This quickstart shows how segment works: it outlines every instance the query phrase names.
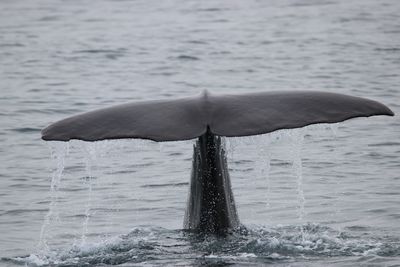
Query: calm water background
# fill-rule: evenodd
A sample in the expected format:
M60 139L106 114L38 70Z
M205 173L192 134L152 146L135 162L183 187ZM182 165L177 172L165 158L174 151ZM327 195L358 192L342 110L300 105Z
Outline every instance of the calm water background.
M213 92L241 93L268 90L321 90L372 98L388 105L396 114L400 114L400 2L396 0L320 1L315 0L283 1L118 1L2 0L0 4L0 245L1 265L63 264L67 266L99 263L135 265L268 264L299 266L308 265L374 265L400 266L400 118L379 117L353 120L338 125L334 134L324 126L307 130L299 157L301 131L284 132L274 136L227 141L233 188L241 222L248 228L228 239L202 238L181 232L191 166L192 142L157 143L130 141L89 144L74 141L70 146L58 192L50 193L50 179L59 161L51 159L49 145L40 140L40 130L52 122L76 113L130 101L188 96L207 89ZM63 147L53 144L56 152L64 153ZM302 172L297 166L301 157L303 165Z

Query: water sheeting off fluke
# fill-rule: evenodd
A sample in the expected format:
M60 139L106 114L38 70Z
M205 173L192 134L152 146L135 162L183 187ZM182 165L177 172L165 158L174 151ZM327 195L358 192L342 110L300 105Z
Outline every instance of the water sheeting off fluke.
M206 132L208 127L213 134L221 136L247 136L268 133L276 130L296 128L318 123L334 123L357 117L367 117L377 115L395 115L390 109L381 103L368 99L340 94L312 91L275 91L237 95L214 95L205 91L202 95L174 100L144 101L125 104L81 114L57 122L49 126L42 131L42 139L47 140L68 141L72 139L91 141L110 139L133 138L149 139L156 141L176 141L197 138Z

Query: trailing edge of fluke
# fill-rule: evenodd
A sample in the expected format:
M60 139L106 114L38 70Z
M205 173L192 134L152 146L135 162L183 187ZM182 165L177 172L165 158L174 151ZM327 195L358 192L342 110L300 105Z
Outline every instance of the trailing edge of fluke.
M42 130L42 139L48 141L68 141L72 139L91 141L110 139L133 138L148 139L156 141L173 141L193 139L201 136L206 133L207 129L214 135L231 137L247 136L268 133L276 130L296 128L318 123L334 123L357 117L367 117L375 115L386 115L393 116L394 114L388 107L376 101L363 98L340 94L314 91L275 91L234 95L215 95L204 91L201 95L173 100L162 100L135 102L92 111L64 119L53 124Z

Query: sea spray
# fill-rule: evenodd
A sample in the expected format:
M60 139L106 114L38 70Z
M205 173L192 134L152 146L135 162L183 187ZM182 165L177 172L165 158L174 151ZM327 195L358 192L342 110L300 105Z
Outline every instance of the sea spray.
M52 174L51 182L50 187L50 199L49 210L45 216L44 221L41 228L38 246L38 254L41 255L45 254L49 252L48 237L48 229L54 222L59 221L58 202L59 194L59 190L61 182L62 174L64 170L66 157L69 152L69 142L50 142L51 157L55 163L55 168Z

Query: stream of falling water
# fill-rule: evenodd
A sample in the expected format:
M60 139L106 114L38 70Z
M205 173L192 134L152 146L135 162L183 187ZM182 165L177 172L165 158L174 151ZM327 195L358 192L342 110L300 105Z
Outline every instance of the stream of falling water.
M88 227L91 214L92 197L93 183L92 185L93 176L92 169L95 162L97 158L97 154L96 143L90 142L85 142L83 148L85 156L85 166L86 176L83 182L86 184L88 193L87 192L87 197L85 205L85 215L82 227L81 243L83 246L86 242L86 237L88 233Z
M339 201L341 194L341 192L337 189L340 188L340 179L334 179L333 194L334 199L332 204L333 208L333 212L331 214L332 219L338 218L341 211L339 205ZM331 134L333 138L337 141L338 133L338 123L334 123L336 124L329 124L329 129ZM335 147L332 147L333 157L332 155L333 162L338 162L338 155ZM342 230L340 224L338 227L338 231L341 232Z
M262 135L255 139L260 139L258 140L253 140L254 143L261 144L261 145L258 149L258 160L256 163L256 167L258 175L260 175L261 179L265 180L266 191L265 195L266 203L266 208L270 208L271 181L270 180L271 158L271 136L272 135L268 134L266 135Z
M226 138L225 145L229 156L232 160L238 146L251 144L257 146L257 150L258 158L255 162L255 171L265 180L266 188L265 200L267 209L270 207L271 184L270 171L271 171L272 147L276 142L284 146L288 146L288 149L282 149L285 153L286 158L291 162L293 175L296 179L297 193L297 200L298 204L297 209L297 214L300 225L304 223L305 207L305 199L303 187L302 162L302 150L305 132L305 128L281 130L279 131L267 134L254 136ZM325 125L312 128L325 129L327 125Z
M304 216L304 211L305 199L303 187L302 163L301 151L302 149L304 138L304 133L301 129L294 131L290 132L291 142L291 152L289 155L292 162L293 175L296 177L297 184L298 207L297 211L300 224L304 223L303 222Z
M298 129L298 130L290 132L292 139L292 147L290 155L291 156L293 173L296 179L297 183L297 191L298 205L297 210L302 240L304 241L304 227L303 227L305 211L305 199L303 185L303 180L302 161L301 152L303 144L304 138L304 134L303 129Z
M45 216L44 221L41 228L38 246L38 251L44 253L49 252L48 240L49 228L54 222L59 221L58 204L59 190L63 171L65 167L65 159L69 152L69 143L65 142L51 142L50 145L51 153L51 157L55 163L56 166L53 172L51 180L50 189L50 199L49 210Z

